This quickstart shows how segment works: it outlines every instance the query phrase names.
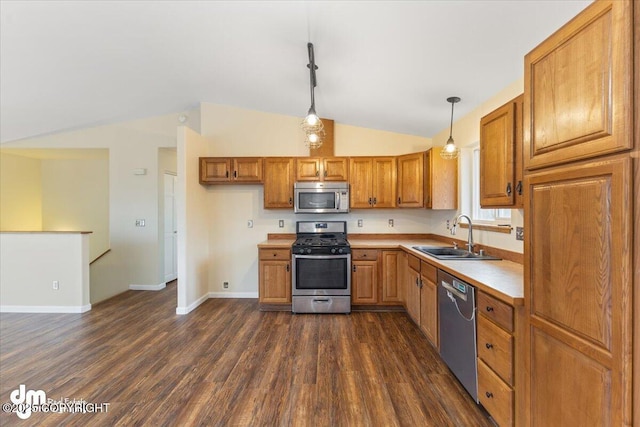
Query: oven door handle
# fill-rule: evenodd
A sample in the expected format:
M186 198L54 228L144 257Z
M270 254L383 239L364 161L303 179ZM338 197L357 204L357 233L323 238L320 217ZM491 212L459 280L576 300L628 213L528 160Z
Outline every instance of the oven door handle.
M350 254L346 254L326 255L302 255L294 254L292 259L348 259L350 258Z
M321 299L314 298L313 301L315 303L330 303L330 299L325 298Z

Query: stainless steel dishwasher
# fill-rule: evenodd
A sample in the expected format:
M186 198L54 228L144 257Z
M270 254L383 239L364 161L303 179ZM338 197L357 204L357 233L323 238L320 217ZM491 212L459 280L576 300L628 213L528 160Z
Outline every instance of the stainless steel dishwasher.
M475 314L476 310L475 291L474 287L443 271L438 270L438 296L439 318L440 353L442 358L460 382L473 398L478 404L477 391L477 372L476 323Z

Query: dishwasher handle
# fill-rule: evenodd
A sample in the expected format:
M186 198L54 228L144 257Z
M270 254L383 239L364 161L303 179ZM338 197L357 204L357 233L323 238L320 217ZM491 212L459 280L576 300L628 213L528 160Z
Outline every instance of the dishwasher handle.
M441 280L441 286L456 297L464 301L467 301L467 295L462 293L455 288L450 284L444 280Z

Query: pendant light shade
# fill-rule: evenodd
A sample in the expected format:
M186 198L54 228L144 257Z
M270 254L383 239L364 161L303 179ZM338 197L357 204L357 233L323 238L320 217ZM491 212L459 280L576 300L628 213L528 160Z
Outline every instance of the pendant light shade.
M453 113L454 109L454 104L460 101L462 99L458 97L449 97L446 102L450 102L452 106L451 111L450 134L448 139L445 145L440 152L440 156L444 159L450 160L451 159L455 159L459 156L460 150L455 144L454 140L452 136Z
M314 50L312 42L307 44L309 59L309 63L307 66L310 71L310 85L311 105L306 116L301 123L301 127L305 133L305 145L311 148L317 148L321 147L325 136L323 123L322 122L316 113L315 108L314 89L317 84L316 75L316 70L319 68L315 65Z

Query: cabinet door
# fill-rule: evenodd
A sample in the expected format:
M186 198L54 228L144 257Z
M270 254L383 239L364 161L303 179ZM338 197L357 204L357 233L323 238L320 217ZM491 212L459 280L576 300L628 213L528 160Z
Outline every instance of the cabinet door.
M514 101L510 101L482 118L480 124L480 203L482 208L512 206L515 201L515 158L514 154L515 142L515 119L516 105Z
M372 203L375 208L396 208L397 170L396 157L381 157L373 159L372 193L373 197Z
M291 282L290 261L259 261L259 302L264 303L280 303L284 304L291 303Z
M264 159L264 209L275 208L289 208L293 209L293 190L294 162L293 158L281 158L272 157Z
M424 153L421 152L397 157L397 164L398 183L397 188L398 194L397 207L423 207L423 181Z
M335 157L333 158L327 158L323 159L322 166L322 180L327 181L348 181L349 174L348 173L348 158L344 157Z
M631 77L633 66L633 31L632 0L618 1L597 1L525 56L524 135L524 161L526 170L594 157L627 149L634 145L631 128L633 121L633 81Z
M382 290L381 303L401 303L402 299L400 282L399 265L400 251L382 251Z
M200 183L230 182L231 177L231 168L232 160L229 158L219 158L205 157L200 159Z
M367 157L354 157L349 159L350 171L350 207L354 209L369 208L373 206L372 201L373 199L371 186L373 178L372 159Z
M233 158L233 174L232 179L237 182L256 183L263 183L263 158Z
M424 187L425 207L433 209L457 209L458 198L457 194L458 182L458 159L448 160L441 157L435 150L431 149L425 153L424 172Z
M420 325L420 274L409 266L406 271L406 281L405 285L406 299L406 305L408 314L417 325Z
M436 348L438 348L438 308L436 279L437 271L435 267L422 262L421 273L421 282L420 299L421 303L420 308L420 327L427 337Z
M631 186L631 159L620 156L530 174L525 179L525 234L525 282L524 293L526 313L525 344L527 382L526 411L537 425L579 425L616 426L625 425L631 414L631 376L633 287L631 254L632 228L630 201L634 197Z
M295 177L296 181L318 181L322 180L321 171L322 159L318 158L308 158L296 158L296 175Z
M377 261L352 261L352 278L351 282L352 290L352 304L376 304L378 301L377 285L378 263Z

